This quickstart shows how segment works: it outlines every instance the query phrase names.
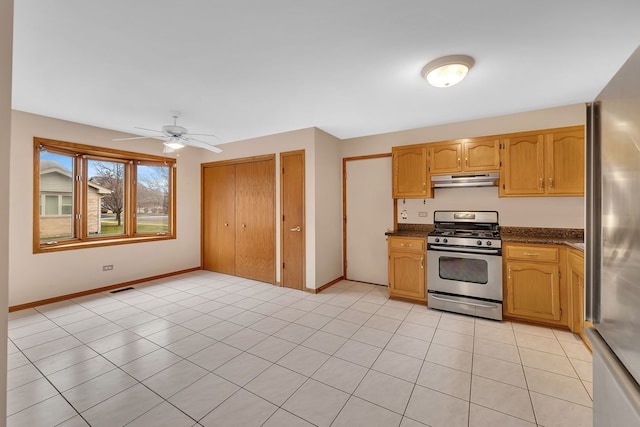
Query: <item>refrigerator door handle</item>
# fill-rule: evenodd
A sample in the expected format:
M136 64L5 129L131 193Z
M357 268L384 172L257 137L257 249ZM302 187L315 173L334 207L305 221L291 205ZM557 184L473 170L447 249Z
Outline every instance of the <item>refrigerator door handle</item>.
M596 102L587 104L587 113L585 130L586 136L586 172L587 172L585 193L586 205L585 250L585 319L594 323L599 323L601 318L600 308L601 284L601 245L602 241L601 226L601 150L600 103Z

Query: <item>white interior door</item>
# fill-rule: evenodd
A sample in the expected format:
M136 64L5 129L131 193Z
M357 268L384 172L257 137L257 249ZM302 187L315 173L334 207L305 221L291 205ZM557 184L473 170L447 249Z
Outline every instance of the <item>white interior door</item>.
M347 262L346 279L384 285L388 285L388 264L387 245L385 232L393 227L392 170L392 161L391 156L385 157L346 161L346 258Z

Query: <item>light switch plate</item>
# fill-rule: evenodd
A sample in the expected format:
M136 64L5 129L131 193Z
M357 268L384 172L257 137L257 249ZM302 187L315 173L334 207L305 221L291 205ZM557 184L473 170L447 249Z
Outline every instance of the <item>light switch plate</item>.
M426 217L428 216L428 212L418 212L418 216L421 217Z

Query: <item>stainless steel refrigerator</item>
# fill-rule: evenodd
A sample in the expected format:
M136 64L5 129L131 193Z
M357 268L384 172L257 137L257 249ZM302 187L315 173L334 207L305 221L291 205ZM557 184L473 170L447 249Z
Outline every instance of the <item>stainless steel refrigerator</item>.
M586 253L586 316L595 326L586 330L593 347L594 391L593 417L594 427L615 426L640 426L640 150L640 47L633 54L587 109L587 180Z

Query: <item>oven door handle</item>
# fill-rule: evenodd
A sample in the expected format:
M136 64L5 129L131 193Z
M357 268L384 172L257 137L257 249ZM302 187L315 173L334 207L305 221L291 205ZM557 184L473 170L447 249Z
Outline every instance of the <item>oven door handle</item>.
M474 306L484 308L496 308L499 306L495 305L489 305L483 304L473 303L462 301L449 299L435 296L436 295L431 294L430 297L437 300L441 301L454 303L459 304Z
M485 249L465 248L453 247L434 245L430 245L427 249L432 249L446 251L464 253L473 253L493 255L499 254L499 249Z

